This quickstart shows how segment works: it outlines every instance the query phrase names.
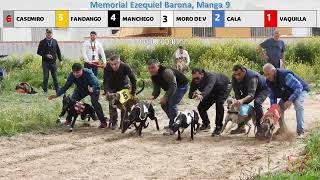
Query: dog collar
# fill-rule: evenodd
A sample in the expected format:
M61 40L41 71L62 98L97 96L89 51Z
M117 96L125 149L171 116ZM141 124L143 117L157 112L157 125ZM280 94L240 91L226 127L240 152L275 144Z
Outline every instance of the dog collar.
M227 111L227 113L232 114L239 114L239 112L233 111Z

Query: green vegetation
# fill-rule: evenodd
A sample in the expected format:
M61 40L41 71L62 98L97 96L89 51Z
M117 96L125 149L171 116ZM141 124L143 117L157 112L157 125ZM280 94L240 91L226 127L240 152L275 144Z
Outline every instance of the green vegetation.
M305 141L306 147L306 155L303 156L296 159L292 161L288 162L288 166L289 166L285 172L278 172L272 175L268 176L260 176L255 178L255 179L260 180L280 180L284 179L305 180L318 180L320 177L320 135L318 134L313 134Z

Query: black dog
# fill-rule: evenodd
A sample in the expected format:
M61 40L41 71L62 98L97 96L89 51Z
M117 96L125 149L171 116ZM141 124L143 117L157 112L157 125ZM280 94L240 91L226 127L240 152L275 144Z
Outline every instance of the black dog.
M108 93L106 96L106 98L109 102L109 106L112 106L113 108L117 108L121 110L120 129L122 129L122 126L124 119L127 119L130 112L133 106L139 102L139 99L136 97L133 98L132 95L125 91L125 89L122 90L115 93ZM117 123L116 120L110 118L110 121L108 127L110 128L112 125L112 129L115 129L116 123ZM143 80L139 80L142 82L142 86L140 90L134 95L136 95L140 94L144 89L145 87L145 83ZM125 97L124 98L124 99L128 99L124 102L120 103L121 96Z
M84 103L78 102L69 96L64 95L62 103L63 103L62 112L61 111L58 121L57 119L57 123L60 123L60 118L65 115L66 111L68 113L66 119L66 124L70 124L70 127L69 132L72 132L78 115L80 115L82 120L85 120L87 117L88 123L92 117L93 121L97 120L97 117L94 109L91 105Z
M123 123L122 132L123 133L133 124L138 132L139 136L141 136L142 127L143 128L147 128L149 124L150 123L146 124L146 120L149 118L155 121L157 130L159 131L159 127L157 119L155 116L155 111L152 105L152 104L145 102L139 102L133 106L130 113L127 120L126 118ZM139 123L139 125L136 124Z
M181 135L185 129L189 127L190 124L191 126L191 137L192 141L193 139L194 134L198 131L200 123L199 122L199 116L197 112L193 110L194 111L188 111L180 112L175 119L173 124L172 126L172 130L175 134L176 131L178 131L178 136L177 140L181 140ZM197 128L196 126L197 124Z

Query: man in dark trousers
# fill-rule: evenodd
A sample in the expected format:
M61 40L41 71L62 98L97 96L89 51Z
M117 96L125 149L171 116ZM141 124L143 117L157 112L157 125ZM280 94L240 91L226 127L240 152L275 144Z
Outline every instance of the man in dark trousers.
M236 102L239 106L243 104L248 104L254 100L254 107L256 114L256 124L257 130L256 137L260 137L263 136L262 131L260 124L260 120L263 116L263 110L262 105L264 101L265 101L269 94L269 89L268 89L265 77L260 74L259 73L249 69L247 69L241 65L235 65L233 68L232 84L237 102ZM236 134L245 133L245 129L244 124L240 124L237 129L231 131L231 134Z
M153 91L152 96L148 99L152 100L156 99L160 94L162 88L165 92L164 96L160 100L161 107L167 115L169 119L169 126L165 126L165 129L171 129L171 126L174 122L174 118L177 116L178 110L177 106L180 102L187 91L189 82L185 75L175 69L165 67L159 64L157 60L151 59L148 63L148 70L150 74L153 85ZM171 135L173 131L169 131Z
M228 97L230 93L231 89L231 85L230 81L226 75L220 74L207 72L202 69L197 68L192 70L192 80L189 92L189 98L194 99L201 100L198 106L198 110L202 120L202 125L199 130L203 130L210 129L210 121L207 112L210 107L216 102L216 119L215 121L216 125L215 129L212 134L212 136L220 136L223 124L224 110L224 103ZM199 89L200 93L196 91Z
M53 81L54 86L56 93L59 89L59 86L57 76L57 69L56 60L59 59L59 61L63 61L62 60L60 49L57 40L52 38L52 31L48 29L46 31L46 38L40 41L37 52L37 54L41 56L42 58L43 78L43 90L46 95L48 90L48 84L49 72L50 70Z
M92 106L93 106L99 119L101 124L100 124L99 128L105 128L106 126L106 120L100 103L99 102L100 89L99 82L97 78L93 73L91 70L82 67L82 65L78 63L74 63L72 67L72 71L69 76L68 75L67 81L64 86L55 94L57 95L52 95L47 98L50 100L56 98L66 93L66 92L73 84L77 85L73 93L72 98L77 101L79 101L86 97L88 95L90 95L91 99Z
M286 128L284 120L284 111L288 109L293 105L295 109L296 113L297 128L296 129L298 137L303 138L304 136L304 101L307 96L310 89L307 83L301 78L295 74L291 71L282 69L275 68L272 64L268 63L263 67L264 74L267 79L267 85L271 90L270 97L271 105L277 103L277 98L281 98L279 104L282 110L282 115L279 120L280 128L276 134L282 133Z
M121 61L119 56L115 55L110 58L110 61L106 66L104 70L104 89L107 96L109 92L110 93L115 93L124 89L130 89L130 82L131 84L131 95L135 97L136 89L136 84L137 82L136 77L133 72L131 68L126 64L122 62ZM113 129L118 126L117 125L117 120L118 118L117 109L111 106L109 106L110 118L112 123ZM116 102L119 103L121 102Z

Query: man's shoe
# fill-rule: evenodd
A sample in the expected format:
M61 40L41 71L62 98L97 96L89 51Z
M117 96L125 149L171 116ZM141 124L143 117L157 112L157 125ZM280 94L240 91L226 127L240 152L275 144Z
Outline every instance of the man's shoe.
M101 129L105 129L107 125L105 124L107 123L101 123L99 127L97 128Z
M244 126L238 126L238 128L234 130L231 131L230 134L242 134L246 132L246 130Z
M216 126L216 127L212 134L212 137L220 136L222 132L222 126Z
M205 125L203 123L199 129L201 131L206 131L211 129L211 126L209 125Z
M166 125L168 126L164 126L165 131L166 130L170 129L170 125Z
M304 137L304 132L298 132L297 135L298 140L299 139L303 139Z

